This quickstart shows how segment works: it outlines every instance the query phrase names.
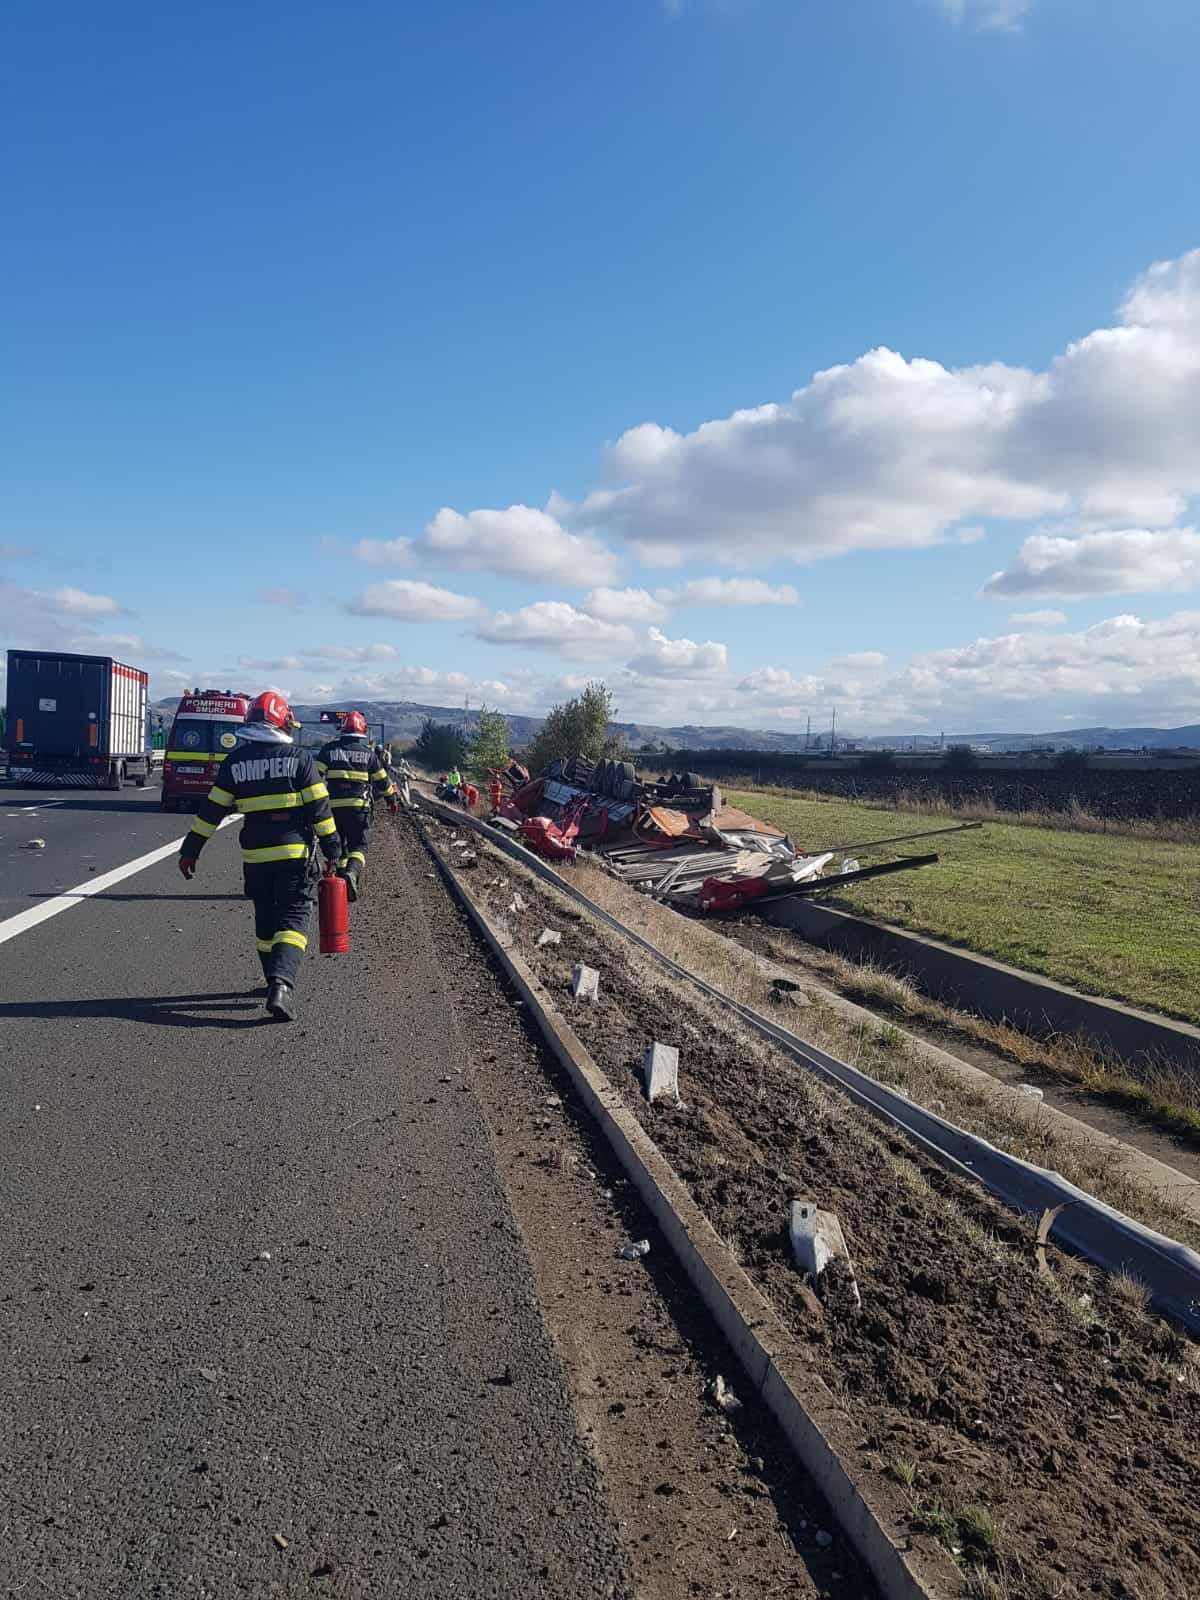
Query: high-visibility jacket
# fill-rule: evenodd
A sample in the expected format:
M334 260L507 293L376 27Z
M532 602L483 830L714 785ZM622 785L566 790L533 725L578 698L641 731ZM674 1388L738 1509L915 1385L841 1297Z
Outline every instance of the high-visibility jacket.
M395 795L395 789L377 751L358 735L359 741L338 739L328 743L319 751L316 762L317 770L328 786L332 811L369 809L372 796L389 799Z
M243 862L248 865L308 859L315 840L329 859L338 859L338 841L327 786L321 778L309 750L289 744L242 740L230 751L221 768L219 778L201 804L180 852L182 856L195 858L222 821L236 812L244 817L240 840Z

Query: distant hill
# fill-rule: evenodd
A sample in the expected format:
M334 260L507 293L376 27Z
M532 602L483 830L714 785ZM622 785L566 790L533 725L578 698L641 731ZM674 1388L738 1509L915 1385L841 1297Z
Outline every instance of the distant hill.
M1094 727L1052 732L946 733L945 744L968 744L1000 751L1026 750L1030 745L1062 749L1076 748L1141 749L1200 748L1200 724L1173 728L1139 727L1127 728ZM750 729L734 726L664 726L634 722L614 722L612 732L622 734L632 751L662 744L673 750L731 749L764 752L802 753L805 749L804 732ZM461 708L402 701L357 701L369 724L383 724L387 741L414 740L426 716L440 722L472 723L474 716ZM873 736L845 733L847 741L883 749L927 751L941 748L942 736L925 733ZM513 747L525 745L542 726L542 717L504 712ZM294 709L304 722L319 722L320 704L298 704ZM156 701L154 709L167 714L175 708L177 696Z

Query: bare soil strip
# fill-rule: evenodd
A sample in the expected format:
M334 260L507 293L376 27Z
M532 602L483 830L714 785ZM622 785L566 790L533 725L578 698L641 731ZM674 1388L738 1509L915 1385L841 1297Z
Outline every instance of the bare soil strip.
M496 1157L533 1271L539 1304L567 1374L581 1431L598 1463L636 1579L635 1600L874 1600L878 1593L763 1406L739 1383L733 1356L670 1255L657 1242L644 1260L622 1261L621 1247L654 1231L647 1214L590 1120L573 1103L567 1082L462 912L452 901L415 835L403 824L384 831L374 850L371 900L385 893L386 873L394 869L412 881L462 1035L462 1055L446 1062L442 1093L471 1092L484 1108ZM728 1415L713 1404L710 1389L720 1374L742 1402ZM395 924L387 938L398 963L412 930Z
M499 853L483 847L475 881L494 912L503 915L518 891L529 909L507 915L518 949L547 988L567 999L572 967L581 960L601 970L601 1002L569 1012L577 1031L753 1278L767 1293L861 1429L863 1460L909 1489L913 1530L934 1530L959 1557L977 1595L1151 1599L1200 1592L1200 1369L1196 1349L1178 1330L1147 1315L1138 1285L1096 1274L1050 1249L1050 1276L1039 1275L1029 1225L924 1161L902 1138L864 1124L843 1100L720 1012L635 963L621 940ZM807 1194L841 1215L862 1290L862 1313L834 1295L815 1311L791 1262L784 1227L788 1200ZM679 1047L685 1109L645 1105L636 1080L643 1049L652 1038ZM538 947L536 937L547 924L562 932L561 944Z

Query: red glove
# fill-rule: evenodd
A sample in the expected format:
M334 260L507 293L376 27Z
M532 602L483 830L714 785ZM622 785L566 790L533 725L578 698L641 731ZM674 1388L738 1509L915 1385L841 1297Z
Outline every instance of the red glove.
M178 864L179 870L184 878L189 880L194 876L197 866L197 862L196 858L192 858L181 855L178 859Z
M399 803L394 797L388 799L387 803L389 813L394 816L399 812Z

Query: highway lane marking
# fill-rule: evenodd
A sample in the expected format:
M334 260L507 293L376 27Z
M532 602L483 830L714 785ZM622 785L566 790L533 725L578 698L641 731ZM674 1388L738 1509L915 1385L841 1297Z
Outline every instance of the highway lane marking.
M0 944L5 942L96 895L177 852L186 834L119 867L68 890L38 906L16 914L0 923ZM223 828L238 819L226 818L218 827Z

